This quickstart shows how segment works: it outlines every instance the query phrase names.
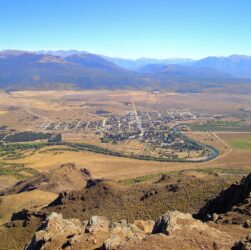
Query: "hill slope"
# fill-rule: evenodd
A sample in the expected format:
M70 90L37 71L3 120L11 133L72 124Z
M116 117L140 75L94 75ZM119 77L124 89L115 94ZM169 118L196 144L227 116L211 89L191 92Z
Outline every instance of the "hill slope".
M183 92L200 92L212 88L236 88L239 90L243 88L245 84L251 84L251 79L246 79L249 75L249 61L251 61L249 57L231 57L233 66L229 67L225 61L230 59L225 58L223 63L218 63L219 58L215 59L204 59L197 62L186 61L186 59L163 60L145 59L140 59L133 62L137 64L137 68L141 65L146 65L138 69L138 72L127 70L131 67L120 68L113 59L114 63L103 57L85 52L73 51L55 51L41 52L9 51L0 51L0 89L129 89L142 89L149 90L158 88ZM166 64L171 62L177 62L178 64ZM182 62L187 62L181 66ZM147 63L156 63L147 65ZM124 63L128 63L125 59ZM213 63L216 59L217 63ZM233 70L237 68L237 72ZM243 74L244 78L240 78Z
M33 190L40 190L49 192L56 193L62 192L68 190L80 190L87 186L88 180L91 180L91 176L88 170L84 169L77 169L74 163L70 163L66 164L62 164L59 168L48 171L50 172L39 173L32 177L24 181L20 181L12 187L9 188L2 192L0 192L0 196L7 195L15 194L32 191Z
M199 92L205 90L205 89L216 88L240 84L245 84L251 82L250 80L244 79L239 79L235 77L228 73L225 73L216 69L210 68L201 68L193 66L172 64L168 65L155 64L151 64L141 68L140 71L141 73L150 74L153 78L157 79L160 83L161 88L167 88L175 90L181 92Z
M218 196L213 199L209 200L200 210L196 217L205 220L209 220L213 217L215 213L220 214L215 216L214 220L218 223L241 224L245 227L251 227L251 223L250 219L251 213L251 173L245 177L238 183L233 184L227 189L221 192Z
M128 71L120 68L98 56L90 54L72 55L67 57L63 57L16 51L8 51L0 53L0 88L8 88L26 89L33 88L64 88L67 86L72 88L85 89L108 88L106 89L121 88L141 88L148 84L148 79L142 76L138 73Z
M134 59L127 59L117 58L105 57L105 59L112 62L118 66L127 69L137 71L139 71L141 68L151 64L161 65L166 64L164 65L171 64L190 64L194 62L192 59L182 58L173 58L161 59L141 58L133 60Z
M198 61L194 64L195 67L200 68L210 68L231 74L236 77L242 78L246 78L250 79L251 77L251 56L231 55L233 56L227 57L208 57Z

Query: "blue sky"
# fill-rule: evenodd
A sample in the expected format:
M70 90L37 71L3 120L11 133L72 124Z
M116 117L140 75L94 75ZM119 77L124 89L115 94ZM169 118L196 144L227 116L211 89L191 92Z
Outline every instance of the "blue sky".
M25 50L56 49L77 49L105 55L129 58L147 57L156 58L179 57L201 58L207 56L225 56L233 54L244 54L251 55L251 1L247 0L126 0L0 0L0 49L21 49Z

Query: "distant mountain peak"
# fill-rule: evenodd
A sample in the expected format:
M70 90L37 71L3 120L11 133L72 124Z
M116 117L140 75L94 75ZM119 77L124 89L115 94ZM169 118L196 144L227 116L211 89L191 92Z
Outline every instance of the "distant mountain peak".
M172 59L156 59L142 58L134 60L107 57L76 50L36 51L4 50L0 52L0 88L7 89L37 89L42 88L51 89L69 87L80 89L123 89L127 88L140 89L167 89L177 91L189 91L196 92L210 88L217 88L231 84L250 84L251 80L251 56L233 55L226 57L209 57L196 61L189 59L176 58Z
M17 50L5 49L7 50L2 50L0 51L0 55L5 56L16 56L29 53L33 53L31 52L30 52L22 50Z
M82 54L87 54L89 53L85 51L73 50L41 50L39 51L34 51L35 53L42 54L47 54L55 56L66 57L73 55Z
M240 78L244 78L251 79L251 56L241 55L232 55L228 57L208 57L195 62L194 66L198 68L209 68L216 69L216 70L231 74L236 77Z

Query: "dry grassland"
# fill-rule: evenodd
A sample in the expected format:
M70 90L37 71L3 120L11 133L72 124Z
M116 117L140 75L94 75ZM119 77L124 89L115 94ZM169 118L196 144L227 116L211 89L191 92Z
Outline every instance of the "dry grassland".
M0 225L9 221L12 213L15 212L19 211L25 208L28 209L40 209L45 206L47 205L54 200L57 196L58 195L49 192L45 192L40 190L33 190L33 191L17 194L0 197Z
M241 108L251 109L250 95L204 94L184 94L168 93L154 94L143 91L19 91L10 93L0 92L0 110L9 110L9 112L1 115L1 125L7 125L18 130L29 129L33 129L43 122L53 121L54 122L81 119L85 120L92 119L103 119L95 114L96 110L103 109L115 114L123 113L132 110L131 101L132 96L137 109L141 111L189 110L197 112L212 114L221 114L233 116L232 120L242 115L238 110ZM103 155L87 152L55 151L39 152L45 150L43 149L31 155L21 159L10 161L13 162L24 163L29 167L42 171L58 167L61 163L74 162L80 167L88 167L95 177L101 177L117 179L121 179L168 171L197 168L251 168L250 155L250 151L241 149L229 148L220 141L214 134L204 133L190 133L189 136L205 144L211 145L219 150L220 156L214 160L203 163L165 163L130 159ZM73 134L63 134L63 138L70 141L80 141L101 144L92 136L87 137L85 134ZM107 147L116 147L120 150L125 150L139 152L143 150L142 145L136 142L131 142L127 144L109 145ZM219 137L228 143L230 137L240 136L238 133L229 134L217 133ZM247 122L251 120L251 117L246 117ZM32 120L33 115L38 118Z
M138 160L120 157L109 156L87 152L77 152L60 150L54 151L47 151L45 147L32 155L21 159L8 161L13 163L23 163L28 167L30 167L40 171L47 171L47 170L59 167L62 163L73 162L79 167L85 167L90 170L94 177L101 178L106 178L118 180L159 173L161 172L176 171L186 169L193 169L222 168L226 169L230 168L243 169L251 169L250 150L244 150L232 149L230 153L229 150L224 144L211 134L210 135L203 133L196 133L192 135L196 139L206 143L215 147L220 151L220 156L213 160L201 163L191 163L159 162ZM221 138L227 141L228 137L234 138L234 136L240 137L239 133L226 134L222 133L217 135Z

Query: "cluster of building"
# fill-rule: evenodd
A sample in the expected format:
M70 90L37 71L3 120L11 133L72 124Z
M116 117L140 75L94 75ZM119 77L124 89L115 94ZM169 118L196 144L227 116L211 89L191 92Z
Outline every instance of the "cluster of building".
M87 121L81 120L67 121L55 123L51 122L41 124L40 129L45 131L48 130L52 130L74 132L81 132L92 130L99 131L103 131L118 133L139 132L139 134L143 135L142 132L151 128L154 128L159 130L167 128L170 123L190 120L208 118L212 116L196 113L180 111L170 112L166 111L165 113L153 112L141 112L139 111L135 112L131 111L123 115L107 115L101 119L97 120L93 120Z
M115 115L111 114L101 115L102 119L98 120L84 121L80 120L65 122L41 124L40 129L44 131L57 131L62 133L66 132L79 133L94 133L99 136L100 140L105 143L111 142L115 143L127 140L136 139L153 147L164 148L175 148L183 150L192 150L199 149L198 145L188 139L180 133L178 133L175 129L170 127L170 124L190 120L208 118L208 116L202 114L189 112L180 111L159 113L160 112L141 112L135 110L128 112L123 115Z

